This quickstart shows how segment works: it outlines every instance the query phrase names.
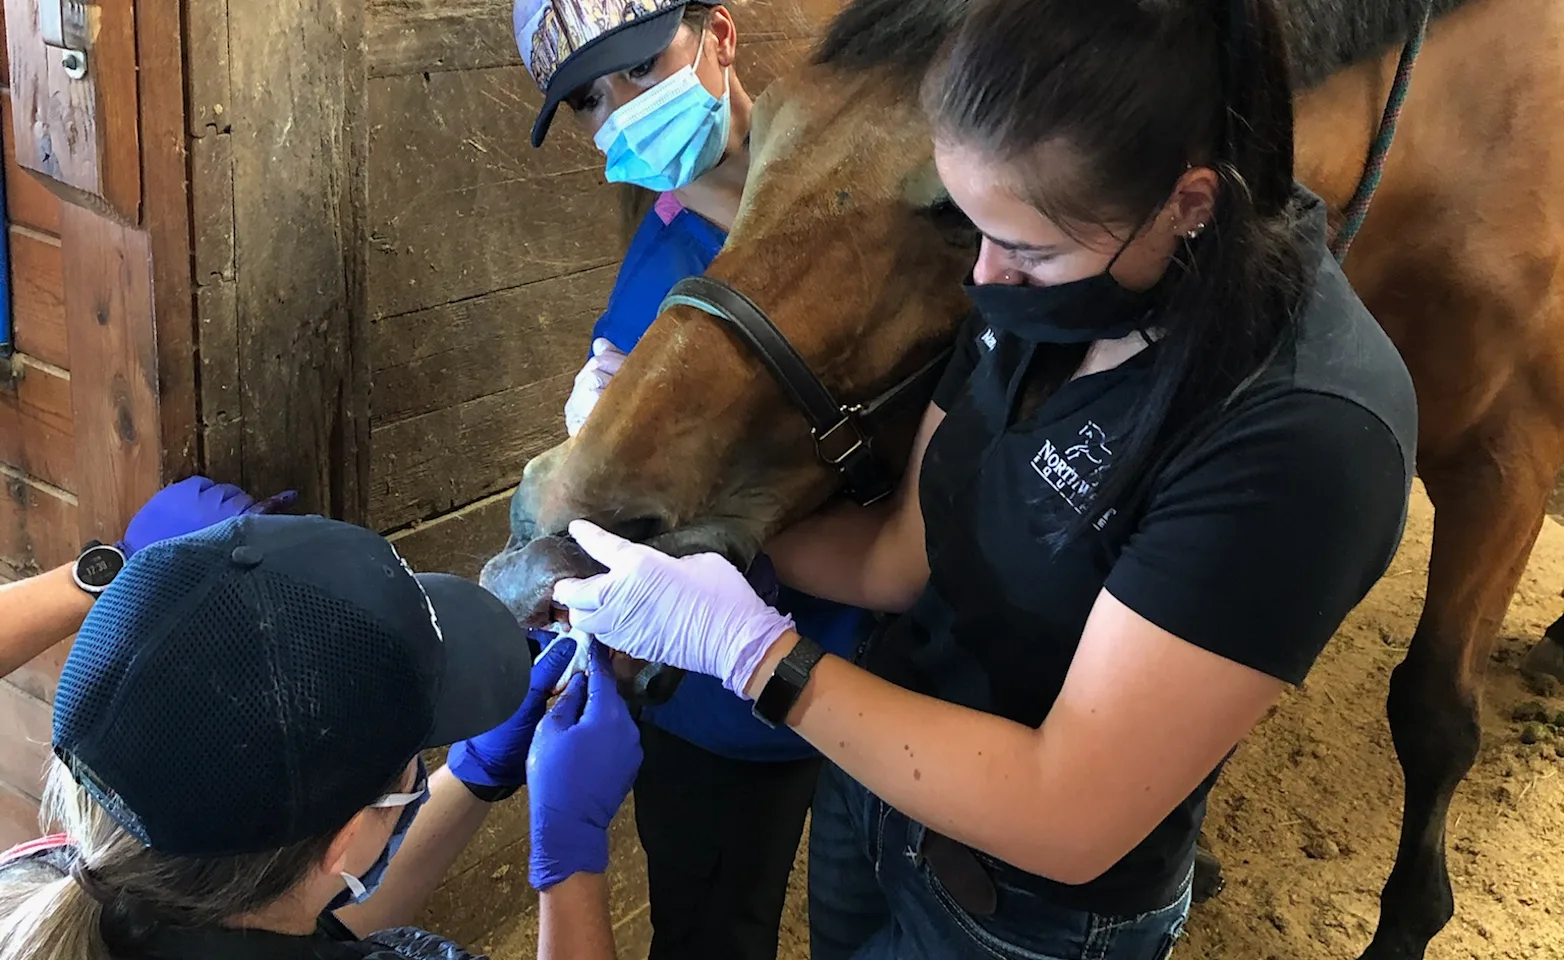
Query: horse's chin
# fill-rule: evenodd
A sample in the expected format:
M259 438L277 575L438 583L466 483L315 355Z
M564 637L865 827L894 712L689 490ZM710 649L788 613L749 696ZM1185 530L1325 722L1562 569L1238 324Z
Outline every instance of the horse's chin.
M573 538L563 534L539 537L519 546L513 544L489 560L480 574L479 583L503 602L521 625L526 628L545 629L559 621L563 613L553 602L554 585L564 579L589 577L605 572L606 568L587 554ZM741 570L747 569L758 550L753 537L745 537L736 527L720 524L705 524L658 535L646 541L647 545L676 557L709 552L720 554Z
M588 577L604 572L606 568L593 559L569 536L547 536L534 539L520 547L509 547L489 560L480 573L479 584L501 600L524 628L547 629L561 618L553 602L553 587L562 579Z

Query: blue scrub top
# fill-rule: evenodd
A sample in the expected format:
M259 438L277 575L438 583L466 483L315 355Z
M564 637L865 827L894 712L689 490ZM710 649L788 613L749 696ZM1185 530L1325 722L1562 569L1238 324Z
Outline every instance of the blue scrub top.
M671 194L664 194L639 226L622 263L606 309L594 327L594 337L604 337L621 350L631 351L655 318L664 297L679 279L704 273L727 237L719 227L681 206ZM756 761L785 761L813 757L816 751L789 728L771 729L752 716L751 703L728 692L716 678L687 673L669 702L643 710L643 719L704 749L729 758ZM832 653L850 658L874 621L869 612L816 598L783 587L777 607L793 616L799 631Z

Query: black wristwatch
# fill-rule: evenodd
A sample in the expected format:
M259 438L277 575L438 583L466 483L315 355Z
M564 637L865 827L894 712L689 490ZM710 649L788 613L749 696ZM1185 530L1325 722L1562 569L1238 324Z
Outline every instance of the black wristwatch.
M795 646L779 663L752 707L753 715L769 727L775 728L785 725L786 717L801 695L815 667L825 655L826 651L814 641L801 636Z
M126 556L118 547L91 540L83 549L72 570L73 581L83 591L95 597L104 592L126 565Z

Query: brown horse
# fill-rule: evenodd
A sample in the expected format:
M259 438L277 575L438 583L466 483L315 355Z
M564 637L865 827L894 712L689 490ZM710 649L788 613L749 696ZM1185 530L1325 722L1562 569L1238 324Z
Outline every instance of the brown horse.
M1454 913L1443 848L1447 807L1477 752L1479 677L1544 515L1546 496L1564 457L1564 130L1564 9L1553 0L1441 0L1436 7L1383 182L1346 265L1360 294L1400 348L1416 382L1421 415L1419 469L1437 513L1426 605L1406 659L1392 674L1388 710L1406 785L1402 838L1374 940L1362 956L1376 960L1417 958ZM708 271L761 305L828 386L849 401L872 396L927 361L947 341L966 307L957 286L971 265L973 246L932 172L930 137L914 101L918 73L966 6L959 0L857 0L839 18L815 62L773 85L756 106L751 180L729 242ZM819 463L808 428L773 379L730 328L685 305L666 310L641 341L577 438L530 463L513 502L513 544L486 569L485 579L524 619L549 620L548 589L555 578L587 569L561 534L569 520L584 516L676 554L714 548L745 561L778 529L819 507L836 490L837 476ZM1400 47L1427 10L1421 0L1284 0L1302 93L1298 102L1298 175L1338 213L1354 192L1389 93ZM910 425L900 435L876 438L886 463L903 462Z

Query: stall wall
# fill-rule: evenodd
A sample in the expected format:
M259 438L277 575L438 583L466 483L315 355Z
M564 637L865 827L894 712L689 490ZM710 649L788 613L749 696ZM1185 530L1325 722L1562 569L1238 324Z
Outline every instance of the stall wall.
M0 363L0 579L17 580L66 563L91 539L112 540L166 475L191 470L195 455L184 146L179 136L183 107L177 6L157 4L95 8L84 74L62 71L61 49L46 42L40 0L5 0L0 130L3 134L7 245L14 349ZM0 681L0 846L36 834L36 805L50 742L50 708L69 640Z
M565 114L559 117L544 148L534 150L527 139L541 99L517 52L510 27L510 0L369 0L366 26L369 112L367 285L371 390L370 522L393 536L414 566L471 572L505 540L507 497L528 459L563 438L562 409L573 375L585 359L591 325L606 301L621 254L616 190L604 184L602 157ZM838 4L832 0L751 0L730 5L740 30L739 73L752 96L801 56Z
M0 95L0 130L3 134L6 222L15 353L8 359L0 358L0 497L0 582L17 579L73 558L80 545L77 530L76 464L64 304L59 201L16 164L9 81ZM0 682L0 847L33 831L40 772L47 753L50 699L64 651L63 646Z

